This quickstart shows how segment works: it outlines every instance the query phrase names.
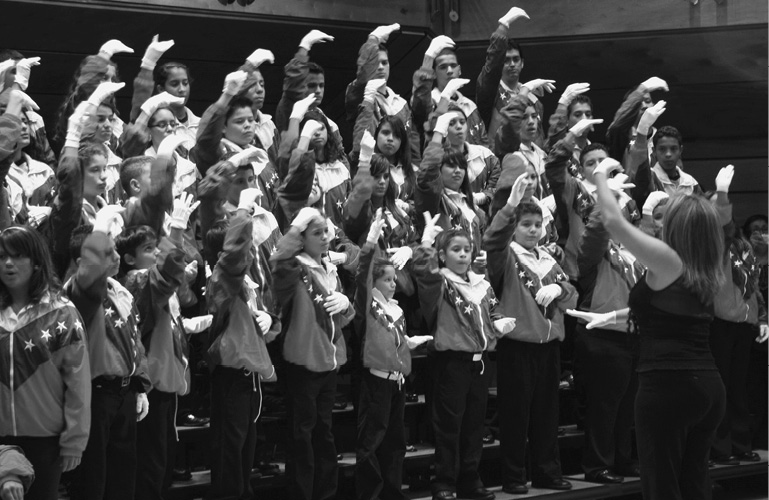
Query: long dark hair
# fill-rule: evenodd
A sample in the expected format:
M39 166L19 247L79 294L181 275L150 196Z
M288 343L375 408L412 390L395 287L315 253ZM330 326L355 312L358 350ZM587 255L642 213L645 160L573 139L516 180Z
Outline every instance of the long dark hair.
M60 282L54 271L48 246L43 237L36 231L26 226L11 226L0 232L0 249L12 257L30 257L32 269L29 285L29 291L30 303L38 303L48 291L57 296L59 295L61 288ZM5 285L0 282L0 307L4 308L11 305L12 299Z
M315 109L307 112L301 122L299 127L300 131L306 122L312 119L321 123L325 126L327 133L327 142L323 149L325 158L325 162L331 163L341 159L344 152L341 146L336 139L335 135L331 129L328 121L325 116L321 111ZM316 156L316 163L318 160Z
M406 228L412 225L411 221L408 215L403 213L397 206L396 201L397 197L397 188L391 176L390 177L382 202L383 206L391 212L400 225ZM390 175L390 170L391 164L384 156L378 153L374 153L371 158L370 169L371 176L375 178L386 174Z
M404 184L405 198L409 198L413 197L413 192L416 185L416 176L411 159L411 148L407 132L403 122L398 116L385 116L379 123L375 131L374 137L377 138L381 130L384 125L390 125L392 132L401 142L400 147L394 156L396 163L394 166L400 166L404 174ZM375 151L380 152L377 145Z

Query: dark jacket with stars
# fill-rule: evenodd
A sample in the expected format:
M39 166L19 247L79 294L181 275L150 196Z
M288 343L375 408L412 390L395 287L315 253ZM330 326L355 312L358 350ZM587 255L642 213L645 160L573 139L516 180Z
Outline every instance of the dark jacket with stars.
M73 304L65 298L54 297L47 293L40 301L21 310L17 316L10 307L0 311L0 436L44 437L59 436L60 454L64 456L80 457L87 444L90 425L91 378L88 351L81 318Z
M484 248L487 252L487 268L490 282L500 299L499 312L506 316L516 318L516 328L505 337L525 342L542 343L564 339L563 312L567 309L576 307L577 293L560 267L545 249L539 246L535 249L539 262L538 269L531 269L522 262L511 245L511 241L515 228L513 221L514 209L507 205L498 212L484 236ZM557 283L562 289L561 295L552 301L548 307L543 307L537 304L534 297L543 286Z
M102 376L115 377L132 377L140 383L134 385L140 393L150 391L151 384L147 371L147 361L138 328L139 317L131 293L116 281L107 276L111 263L112 248L109 235L99 232L93 232L83 242L80 261L76 274L65 284L64 290L75 305L83 318L86 327L92 379Z

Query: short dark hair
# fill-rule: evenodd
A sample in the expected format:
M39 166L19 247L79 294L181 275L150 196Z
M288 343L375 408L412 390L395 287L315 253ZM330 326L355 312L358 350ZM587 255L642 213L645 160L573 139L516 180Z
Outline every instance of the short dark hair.
M153 79L156 86L164 87L170 75L170 70L175 69L181 69L186 72L188 80L191 84L192 80L188 67L184 64L179 62L168 62L164 64L156 66L153 72Z
M93 225L89 224L82 224L74 229L70 235L69 248L70 255L73 260L77 260L81 255L81 248L85 239L93 232Z
M515 227L519 223L523 216L531 214L536 215L543 217L542 209L537 203L531 202L524 202L516 206L513 217L513 223Z
M461 237L467 239L471 246L473 246L474 242L471 234L464 228L453 228L439 233L436 239L435 246L436 249L445 251L453 239Z
M577 104L588 104L592 112L593 106L592 102L590 97L584 94L578 94L567 107L567 118L571 114L573 107Z
M378 257L374 259L372 270L372 279L376 280L383 276L384 272L387 267L394 267L394 265L388 258Z
M215 222L206 233L205 238L205 247L207 255L206 259L212 267L215 265L218 259L218 254L223 250L226 234L229 228L229 219L224 218Z
M524 58L523 52L518 42L512 38L508 38L507 40L507 44L506 51L514 50L518 51L521 58L521 59L525 59Z
M128 264L123 257L128 254L135 257L137 248L150 241L158 241L157 235L151 227L144 225L137 225L124 229L122 233L115 238L115 246L116 250L120 256L120 266L119 275L123 276L133 269L133 266Z
M225 117L225 122L229 120L234 113L238 110L244 108L253 109L253 101L247 97L242 95L238 95L232 99L228 107Z
M18 51L14 49L0 49L0 63L10 59L19 60L24 58L23 54Z
M750 225L754 222L761 220L768 224L769 224L769 219L766 215L760 214L755 214L748 217L742 227L742 231L745 238L750 239L751 234L750 231Z
M145 165L151 165L153 158L149 156L135 156L123 160L120 166L120 183L122 188L125 193L130 193L130 182L134 179L139 178L142 174Z
M308 65L308 70L310 74L323 74L324 76L325 72L324 69L318 64L314 62L309 62Z
M609 152L607 148L603 143L594 142L585 147L580 153L579 161L581 166L583 162L585 155L593 151L600 150L605 152L608 156Z
M653 145L655 148L659 140L665 137L671 137L677 140L679 144L679 146L683 146L682 136L678 130L672 126L667 125L659 128L653 137Z
M85 168L94 156L103 156L107 159L109 157L107 148L104 144L93 142L88 142L86 143L81 143L78 152L78 157L81 169Z
M13 225L0 232L0 246L8 255L29 257L33 267L29 285L30 302L38 302L48 290L57 295L61 288L59 280L54 271L47 243L40 233L27 226L19 226ZM4 284L0 283L0 305L4 308L11 304L11 297Z

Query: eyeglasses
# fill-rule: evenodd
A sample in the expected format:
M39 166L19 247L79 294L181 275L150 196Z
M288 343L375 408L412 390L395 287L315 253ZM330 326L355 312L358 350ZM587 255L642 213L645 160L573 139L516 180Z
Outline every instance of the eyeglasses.
M148 126L152 128L169 129L167 128L175 129L179 127L179 123L175 121L161 121L151 125Z

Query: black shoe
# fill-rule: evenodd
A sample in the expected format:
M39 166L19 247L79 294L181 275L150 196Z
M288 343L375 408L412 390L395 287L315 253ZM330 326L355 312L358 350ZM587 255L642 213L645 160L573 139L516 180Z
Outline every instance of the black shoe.
M409 403L415 403L419 401L419 397L418 394L414 393L407 393L405 397L405 401Z
M624 467L615 467L614 471L617 475L625 477L641 477L641 472L639 466L626 466Z
M493 433L489 432L489 433L484 436L483 435L482 442L485 444L490 444L495 442L495 439Z
M210 418L202 417L197 417L193 414L189 413L178 419L178 424L182 426L189 427L199 427L204 426L210 423Z
M564 479L560 478L558 479L552 479L540 482L532 482L532 487L536 488L556 490L563 490L563 491L572 489L572 484L568 481Z
M458 499L481 500L492 500L496 497L494 493L482 487L480 487L473 490L465 492L458 492L456 496Z
M727 465L732 466L739 465L739 462L735 456L719 456L711 458L715 464L722 465Z
M528 494L529 490L526 484L516 483L507 483L502 485L502 491L510 494Z
M623 482L624 478L620 476L612 474L610 470L606 469L602 469L604 470L592 471L585 474L585 481L596 483L605 484L618 484Z
M751 451L746 453L738 454L733 457L740 462L757 462L761 461L761 457L756 453Z
M192 474L189 468L184 469L180 469L174 468L172 474L172 481L176 482L189 481L192 479Z
M448 490L443 490L445 491L440 491L434 494L433 495L432 499L435 500L456 500L456 498L453 492Z

